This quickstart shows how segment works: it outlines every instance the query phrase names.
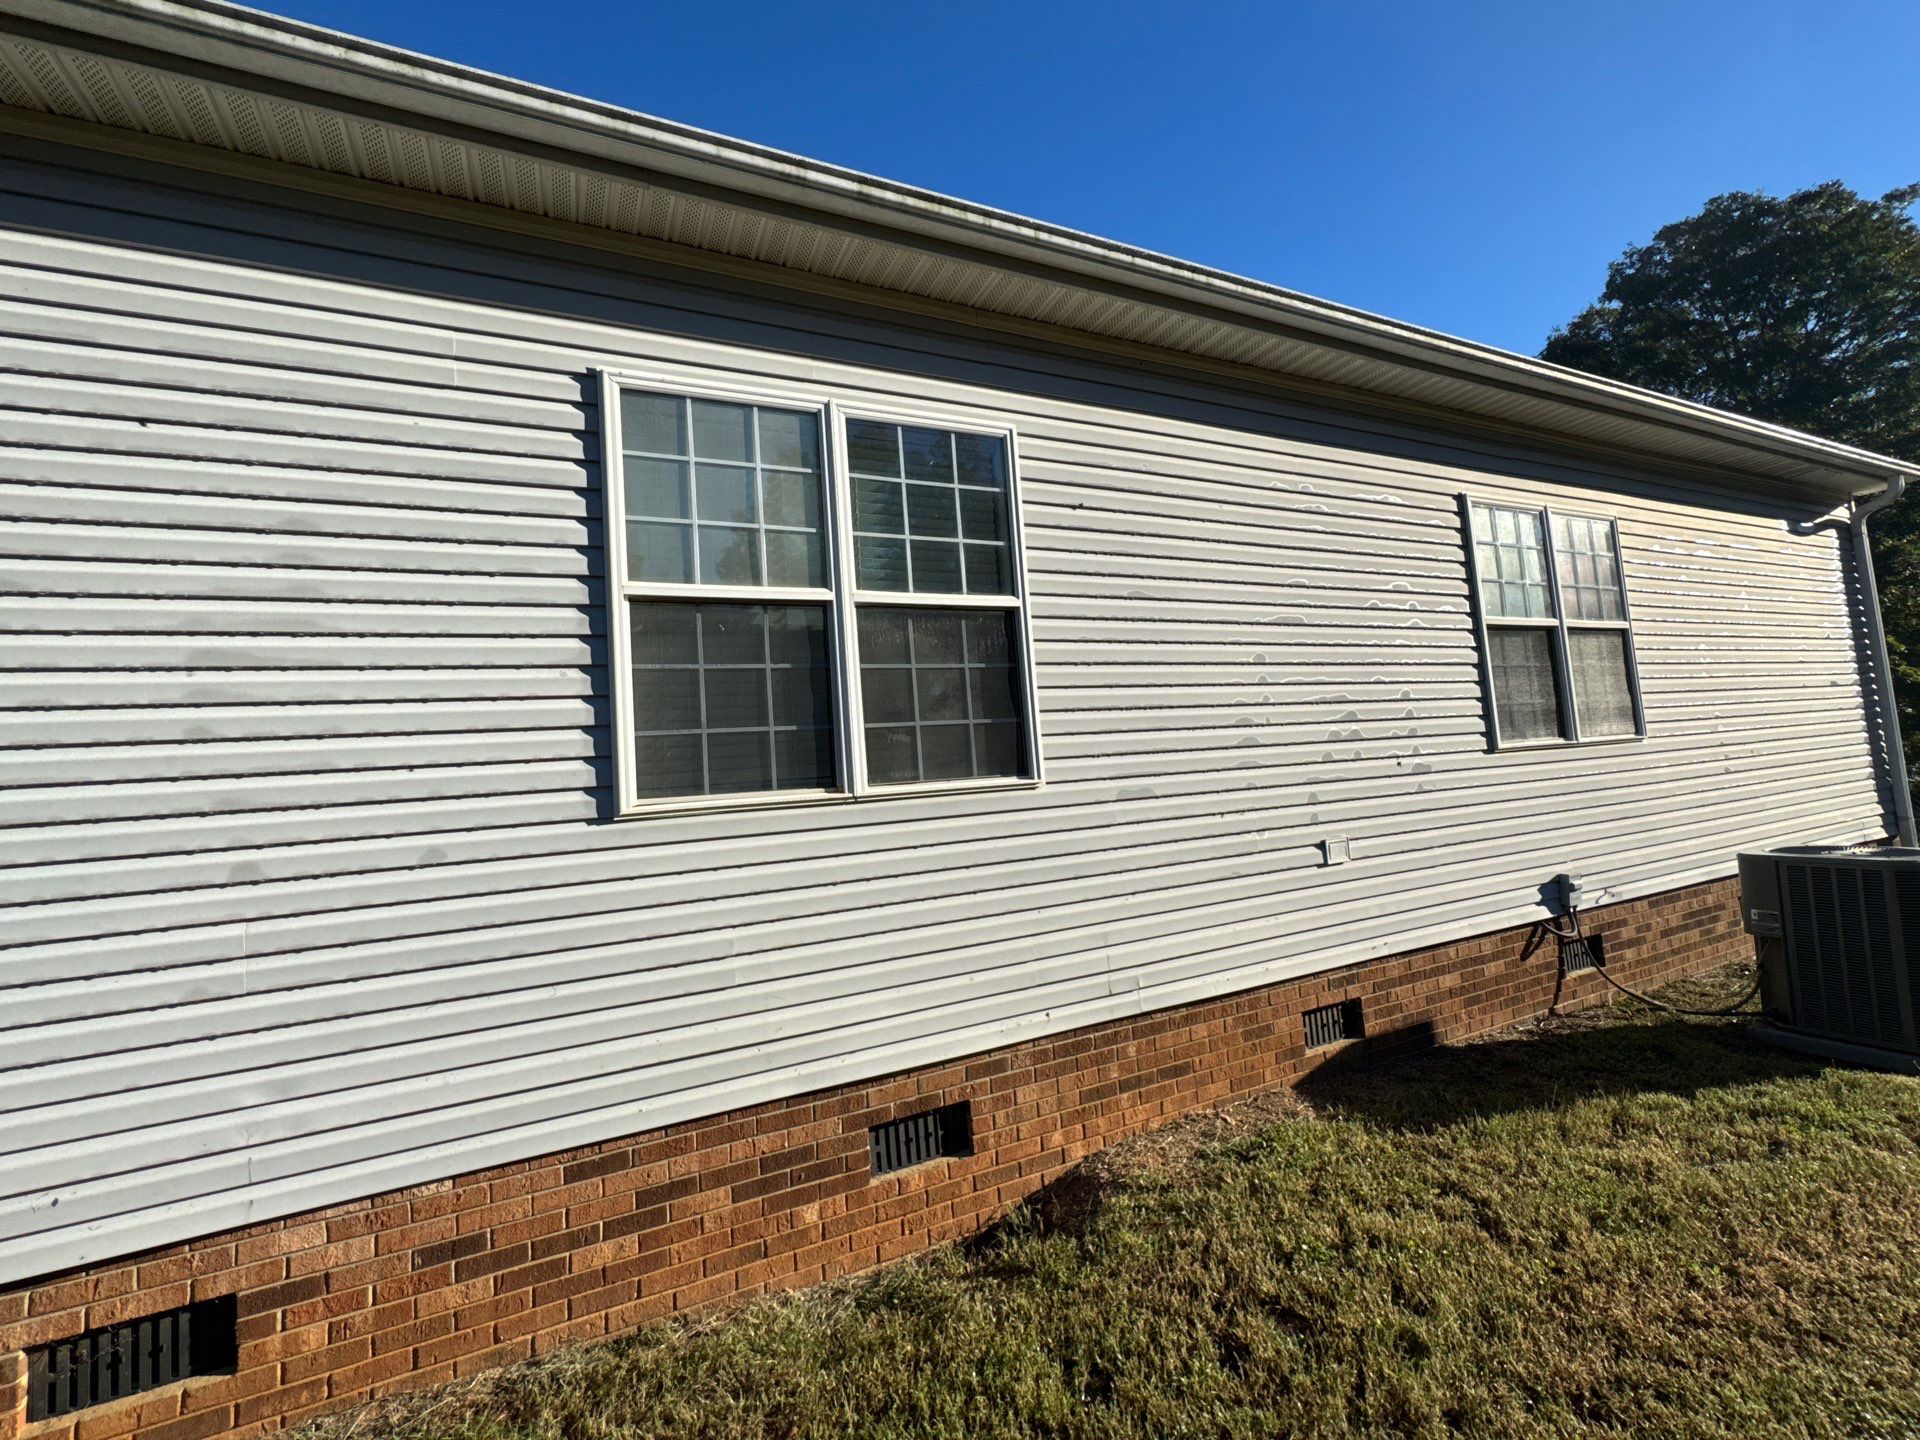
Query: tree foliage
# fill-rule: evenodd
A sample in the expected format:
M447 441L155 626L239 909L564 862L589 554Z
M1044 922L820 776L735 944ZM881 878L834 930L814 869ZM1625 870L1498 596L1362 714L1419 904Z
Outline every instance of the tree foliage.
M1631 247L1611 265L1601 298L1549 337L1542 358L1907 459L1920 460L1920 231L1913 214L1920 185L1901 187L1873 201L1834 181L1781 197L1739 191L1711 198L1700 213L1662 228L1648 245ZM1920 498L1896 506L1874 523L1874 550L1910 765L1920 756Z

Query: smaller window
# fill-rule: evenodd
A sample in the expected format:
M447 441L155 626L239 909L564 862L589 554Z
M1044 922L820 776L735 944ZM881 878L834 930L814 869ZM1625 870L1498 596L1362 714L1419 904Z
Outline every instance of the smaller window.
M1496 745L1630 738L1644 733L1633 645L1615 524L1609 520L1471 503L1466 506L1474 603L1481 634Z

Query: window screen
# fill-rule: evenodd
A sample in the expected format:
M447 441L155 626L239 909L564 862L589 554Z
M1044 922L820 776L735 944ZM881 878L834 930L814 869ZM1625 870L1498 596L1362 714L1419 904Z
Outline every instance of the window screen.
M821 606L636 602L631 607L637 793L640 798L826 788L834 784L833 714L826 608Z
M1004 610L978 612L862 606L860 613L861 682L868 774L875 785L953 779L1024 776L1026 751L1014 614Z
M1637 732L1631 664L1624 630L1575 629L1569 632L1570 658L1575 705L1580 734L1593 737L1631 736Z
M1615 524L1608 520L1536 510L1472 504L1468 508L1478 610L1484 630L1496 741L1506 743L1618 738L1641 733L1632 641Z
M1551 632L1545 629L1503 628L1489 631L1488 641L1501 737L1515 742L1559 738L1561 731Z

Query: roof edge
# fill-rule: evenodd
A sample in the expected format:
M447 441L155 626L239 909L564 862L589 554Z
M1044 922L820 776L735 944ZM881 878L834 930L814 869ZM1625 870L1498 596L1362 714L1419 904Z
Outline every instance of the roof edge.
M0 11L40 25L143 52L144 57L257 77L504 140L631 166L740 197L992 256L1008 262L1292 332L1324 344L1536 400L1717 441L1822 471L1822 494L1858 494L1914 467L1893 457L1619 382L1119 242L532 84L218 0L0 0Z

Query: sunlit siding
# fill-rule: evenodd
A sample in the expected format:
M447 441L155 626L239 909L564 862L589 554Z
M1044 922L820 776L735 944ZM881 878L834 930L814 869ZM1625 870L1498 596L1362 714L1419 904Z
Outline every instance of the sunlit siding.
M1885 834L1839 539L1789 502L1269 398L1170 371L1095 360L534 241L20 144L0 167L0 982L1 1281L263 1218L1527 920L1555 871L1578 868L1598 901L1728 874L1739 846ZM1040 790L612 822L595 372L665 360L729 377L824 382L884 405L936 404L1018 427L1047 786ZM1460 493L1618 517L1650 734L1638 744L1489 753L1458 509ZM1349 836L1353 860L1320 869L1316 841Z

